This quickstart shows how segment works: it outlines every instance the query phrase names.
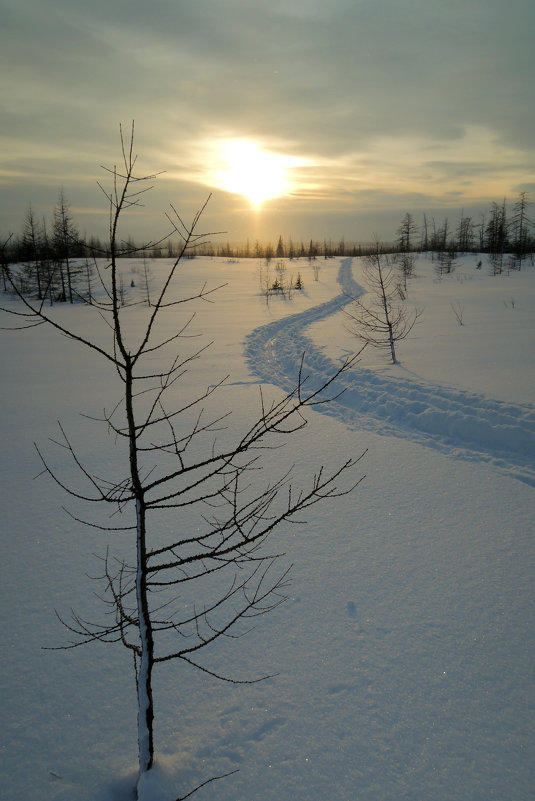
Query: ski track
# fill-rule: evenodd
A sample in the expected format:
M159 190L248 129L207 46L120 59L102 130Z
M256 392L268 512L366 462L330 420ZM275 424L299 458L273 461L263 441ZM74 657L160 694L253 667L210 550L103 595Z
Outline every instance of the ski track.
M408 378L388 376L363 368L357 364L329 387L328 396L335 396L343 389L343 394L326 404L315 407L321 412L337 418L350 428L371 430L379 434L407 438L457 458L489 464L512 477L535 487L535 407L527 404L517 404L490 399L482 395L454 388ZM330 301L256 329L245 339L245 355L252 371L262 382L271 383L287 392L295 388L304 353L303 375L306 379L305 387L309 392L323 385L341 366L325 356L305 333L306 327L335 313L364 292L352 277L352 257L341 262L338 278L342 293Z

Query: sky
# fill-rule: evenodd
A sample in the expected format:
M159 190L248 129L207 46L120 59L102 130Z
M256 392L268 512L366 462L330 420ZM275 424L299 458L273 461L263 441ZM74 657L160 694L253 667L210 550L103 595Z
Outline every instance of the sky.
M530 0L327 0L112 0L0 0L0 234L20 233L30 203L37 216L49 219L62 189L82 234L106 235L108 219L107 201L97 182L109 181L104 169L120 162L120 125L128 137L134 119L138 174L160 173L141 210L131 211L124 219L124 234L149 240L165 235L168 225L165 215L172 203L187 221L212 193L201 225L231 242L275 238L370 240L377 236L390 240L406 211L419 223L423 214L455 222L463 211L476 217L492 203L526 190L535 201L535 57L534 52L535 4Z

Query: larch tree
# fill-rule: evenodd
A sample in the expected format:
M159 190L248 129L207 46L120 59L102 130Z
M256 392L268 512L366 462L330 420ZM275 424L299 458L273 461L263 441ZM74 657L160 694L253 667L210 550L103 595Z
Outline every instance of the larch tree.
M474 226L471 216L464 216L464 211L462 209L456 233L457 245L457 249L462 253L467 253L473 250L474 238Z
M506 202L505 198L501 206L494 202L491 207L490 216L485 228L485 244L491 266L491 271L494 276L502 273L504 256L507 248L509 228L509 222L507 218Z
M68 203L65 198L63 190L60 190L57 204L54 210L53 239L54 260L61 279L62 300L73 304L75 297L75 272L73 266L73 253L80 238Z
M423 220L421 230L420 249L425 252L429 249L428 223L426 214L423 212Z
M93 292L89 304L110 331L107 345L64 324L61 314L48 314L43 304L19 293L14 272L7 267L7 277L20 303L6 308L23 326L46 325L96 354L113 369L120 400L99 418L106 431L124 450L123 472L105 478L88 467L62 427L59 444L73 466L64 476L39 448L45 473L75 499L95 503L114 517L112 522L74 518L113 537L119 532L129 532L135 544L132 558L103 557L101 594L107 615L92 623L74 612L72 618L61 618L73 637L66 648L94 642L119 642L133 654L138 711L139 793L154 762L154 727L153 670L170 662L193 666L224 681L240 682L203 664L203 654L221 638L243 633L248 620L278 606L283 600L289 569L278 565L279 555L263 548L270 535L284 523L299 522L307 509L350 492L361 480L354 470L362 455L344 458L331 472L319 465L306 486L294 487L291 467L265 482L261 472L264 456L306 426L305 411L328 402L335 378L352 364L351 359L320 388L307 390L307 379L301 368L294 389L271 403L260 392L258 416L238 434L227 430L227 414L211 400L225 382L223 378L198 393L188 386L188 368L204 354L205 346L191 346L188 321L170 333L168 320L193 301L211 301L214 290L204 286L191 297L183 297L176 285L182 259L207 237L197 231L204 205L187 225L173 206L167 216L173 235L180 237L180 251L166 273L149 306L137 305L136 314L144 313L144 324L137 336L129 324L130 307L121 305L118 260L122 253L119 229L123 213L138 206L156 175L137 174L133 127L129 140L121 136L121 164L108 170L112 188L104 190L109 204L109 263L99 271L100 293ZM220 776L210 776L181 799ZM162 516L171 516L173 525L161 525ZM74 467L80 480L72 485ZM159 244L153 242L143 246L144 251Z
M348 329L365 344L369 344L376 348L388 351L392 363L397 363L396 344L408 336L421 313L419 309L409 309L399 298L399 281L398 274L387 255L382 253L380 244L376 243L373 253L365 259L363 270L369 292L367 298L355 300L345 312L348 319Z
M533 223L528 214L528 209L530 202L526 192L521 192L514 204L511 221L511 237L512 241L514 266L520 270L529 253L530 247L530 238L529 233Z
M406 213L397 231L397 241L399 252L410 253L415 247L415 240L418 229L413 217L410 213Z
M9 268L10 262L9 245L13 235L9 234L6 236L0 236L0 269L2 276L2 287L4 292L7 292L10 287L8 279Z
M406 213L397 231L397 243L399 252L398 263L402 281L403 291L406 296L407 290L407 280L414 275L414 268L415 260L412 252L415 248L415 243L416 235L418 230L413 217L410 213Z
M30 202L24 222L21 243L22 255L24 263L24 269L20 276L19 287L23 293L33 295L39 300L43 299L46 293L46 280L43 274L43 230L36 218Z

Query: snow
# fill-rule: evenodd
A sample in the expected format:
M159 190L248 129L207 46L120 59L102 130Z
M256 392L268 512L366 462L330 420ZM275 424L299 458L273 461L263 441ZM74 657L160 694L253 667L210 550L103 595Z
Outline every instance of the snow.
M221 641L209 657L218 671L242 678L278 674L256 685L228 685L177 663L156 667L154 678L156 764L141 786L142 801L171 801L214 775L240 771L204 787L195 797L212 801L338 800L406 801L529 801L535 792L534 671L535 370L535 268L491 277L475 255L461 258L454 274L438 280L430 258L419 256L407 303L424 308L420 323L399 347L400 365L389 365L384 356L367 348L343 382L347 390L332 404L308 413L309 424L282 452L267 454L266 475L279 475L281 463L296 462L296 479L304 481L321 462L331 466L367 450L359 466L367 477L350 496L314 507L306 525L282 530L273 541L293 564L290 600L261 620L245 639ZM49 452L59 419L93 467L102 474L117 471L122 456L81 412L95 414L116 401L113 371L95 355L42 328L2 334L0 350L4 390L2 425L2 797L7 801L125 801L132 798L137 758L135 686L131 658L121 646L97 645L65 651L41 649L67 641L53 609L67 616L71 607L88 616L99 607L89 575L96 575L107 541L105 534L79 527L60 510L66 497L47 479L32 480L41 468L32 442ZM305 291L267 301L260 291L258 263L199 258L182 265L180 291L225 283L212 303L196 303L193 328L214 343L188 372L188 392L231 375L218 397L221 410L232 409L231 427L236 430L258 410L260 383L266 396L277 398L295 382L303 349L309 386L322 379L359 347L344 327L343 304L363 290L359 259L321 261L317 282L307 261L288 263L287 274L301 272ZM56 307L54 314L105 342L107 333L86 308ZM141 321L144 307L131 307L127 319L134 333ZM124 264L126 286L138 276L133 262ZM460 326L450 304L462 303L464 324ZM127 533L113 547L129 549ZM155 275L166 262L152 262Z

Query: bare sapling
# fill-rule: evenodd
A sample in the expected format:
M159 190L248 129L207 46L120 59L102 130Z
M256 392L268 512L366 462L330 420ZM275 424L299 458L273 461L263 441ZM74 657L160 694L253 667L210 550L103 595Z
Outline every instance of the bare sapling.
M363 268L369 291L369 296L363 300L356 299L345 313L349 321L347 329L363 342L388 352L392 363L397 363L396 344L406 338L421 315L421 309L410 309L399 299L399 277L388 257L381 250L379 243L376 243L374 252L366 258Z
M72 466L66 475L51 465L51 459L39 448L44 473L75 500L97 504L104 522L71 513L74 525L82 524L103 532L116 549L119 533L131 540L126 556L103 555L99 594L104 602L102 618L91 622L75 612L70 619L60 615L72 638L63 648L74 648L87 643L119 643L133 655L138 715L139 794L154 763L154 724L153 670L168 663L196 668L225 682L248 683L265 677L232 677L215 670L202 658L223 638L244 634L251 617L263 615L284 601L289 575L276 549L263 550L267 540L283 523L302 522L306 510L351 492L362 478L354 474L362 455L345 457L332 470L318 465L305 486L293 486L293 467L281 469L281 474L264 480L261 468L265 458L307 425L305 413L336 396L336 378L354 363L350 359L321 387L308 390L302 366L293 389L278 400L268 401L260 391L257 417L237 433L215 396L227 380L224 375L199 391L190 379L190 369L210 345L196 345L190 334L190 314L177 326L178 313L200 302L212 302L215 290L204 286L190 296L182 295L177 287L182 260L208 238L197 230L206 202L187 224L172 205L167 219L171 229L158 241L145 243L139 251L150 252L171 236L180 239L178 253L157 287L148 288L148 271L143 271L144 302L126 303L117 260L126 250L119 233L125 210L137 209L157 174L137 174L133 125L129 140L121 136L121 163L107 170L112 188L101 186L109 206L109 260L104 270L95 262L96 277L83 302L95 311L95 320L109 335L107 341L76 331L61 313L52 314L45 306L46 286L39 301L24 296L18 287L15 269L5 266L5 278L18 300L3 310L18 318L14 328L45 325L99 356L103 364L111 366L118 401L96 418L110 447L119 447L124 459L118 474L104 476L84 463L84 454L76 450L68 433L61 425L58 443ZM220 776L212 775L179 797L183 799ZM143 325L132 325L132 314L143 317Z
M459 301L449 303L452 310L459 325L462 326L464 318L464 305Z

